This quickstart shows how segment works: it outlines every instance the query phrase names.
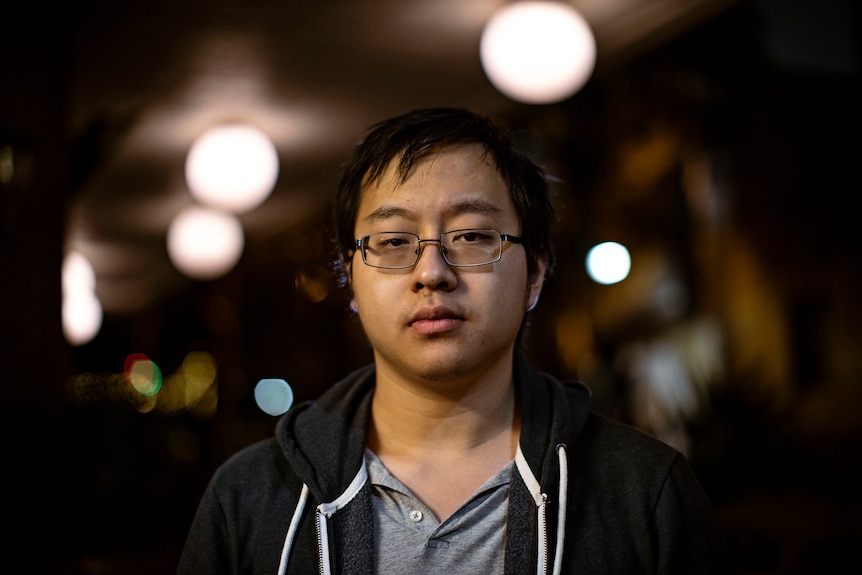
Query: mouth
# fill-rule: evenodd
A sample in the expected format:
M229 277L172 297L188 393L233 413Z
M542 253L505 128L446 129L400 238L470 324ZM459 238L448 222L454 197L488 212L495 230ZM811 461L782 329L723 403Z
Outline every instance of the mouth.
M408 324L410 328L421 334L426 335L439 334L449 332L461 326L464 321L464 317L449 309L442 306L437 306L422 309L411 318Z

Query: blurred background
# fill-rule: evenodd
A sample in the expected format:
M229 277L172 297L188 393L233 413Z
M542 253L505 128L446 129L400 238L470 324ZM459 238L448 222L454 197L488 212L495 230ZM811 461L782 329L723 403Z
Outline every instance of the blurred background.
M3 482L6 556L18 558L27 572L91 575L173 572L195 507L214 469L236 450L270 435L286 403L311 399L371 356L332 275L328 201L351 149L373 122L419 107L445 105L473 108L507 125L550 176L560 217L555 244L560 263L532 317L524 349L535 366L591 386L597 410L657 435L689 456L714 504L739 574L862 573L859 487L862 389L862 237L859 232L860 7L851 0L567 0L590 27L595 59L582 64L583 77L555 96L514 94L494 81L484 49L489 24L509 3L499 0L112 2L86 0L72 4L5 3L0 20L0 208ZM256 183L258 195L242 205L207 196L189 166L203 135L227 127L246 129L262 147L244 165L269 157L271 174ZM614 265L587 269L599 243L623 253ZM204 266L183 259L177 239L190 232ZM224 260L205 259L226 238L237 240ZM220 228L179 228L194 216Z

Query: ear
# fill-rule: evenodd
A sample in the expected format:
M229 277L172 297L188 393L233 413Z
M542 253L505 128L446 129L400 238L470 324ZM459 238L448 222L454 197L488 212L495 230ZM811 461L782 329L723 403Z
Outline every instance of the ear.
M341 261L344 271L348 285L352 283L352 265L353 261L352 258L345 259L343 256Z
M531 311L537 305L543 285L547 268L547 259L543 257L537 261L537 268L535 278L528 286L527 299L525 305L525 311Z
M349 309L354 313L358 313L358 305L354 296L353 298L352 281L352 259L342 260L342 262L344 273L345 286L351 298L349 302Z

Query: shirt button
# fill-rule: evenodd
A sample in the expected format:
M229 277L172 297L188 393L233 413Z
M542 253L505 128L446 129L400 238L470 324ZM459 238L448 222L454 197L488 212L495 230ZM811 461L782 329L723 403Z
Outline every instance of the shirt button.
M420 522L423 518L423 514L421 511L417 510L412 510L409 515L412 522Z

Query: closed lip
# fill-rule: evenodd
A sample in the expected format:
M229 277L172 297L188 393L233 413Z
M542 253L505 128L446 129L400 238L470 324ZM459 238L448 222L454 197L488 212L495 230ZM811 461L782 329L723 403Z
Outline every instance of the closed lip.
M429 320L456 319L462 321L463 317L451 309L444 306L436 306L432 307L426 307L421 309L409 319L409 324L411 326L415 323L420 321Z

